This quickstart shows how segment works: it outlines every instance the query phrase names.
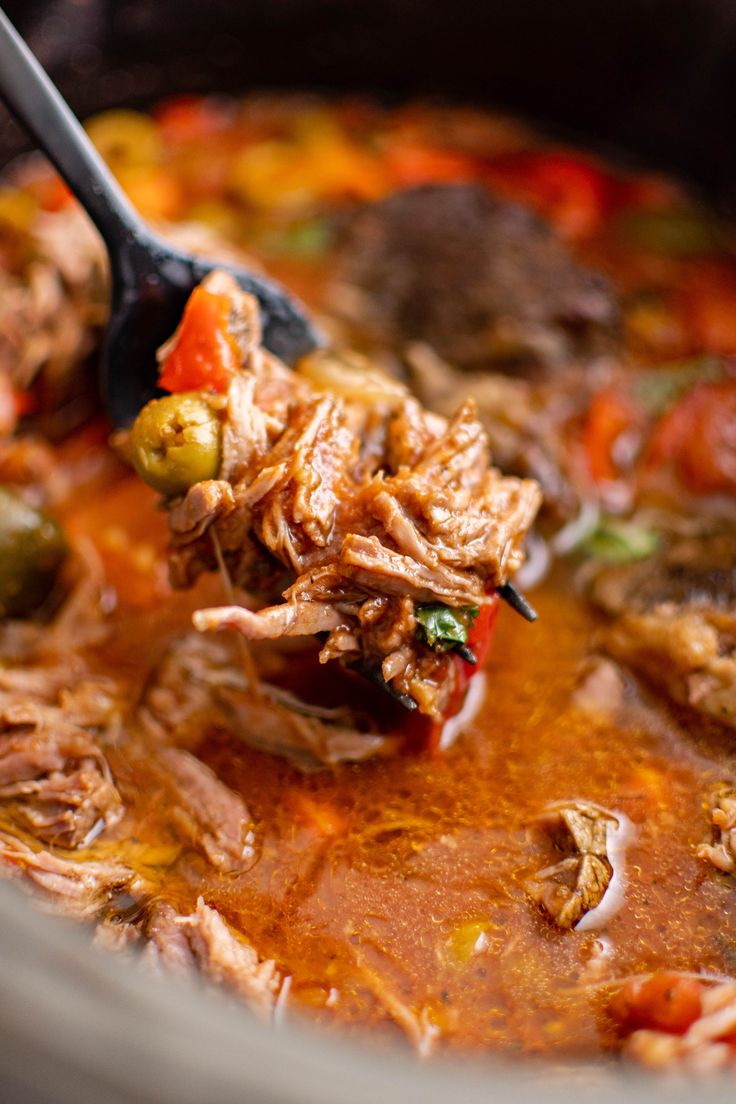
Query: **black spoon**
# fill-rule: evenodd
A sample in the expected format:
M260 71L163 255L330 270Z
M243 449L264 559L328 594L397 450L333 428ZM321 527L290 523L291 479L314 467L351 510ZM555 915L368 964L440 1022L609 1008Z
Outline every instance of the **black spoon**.
M114 426L128 426L145 403L156 394L156 349L174 332L190 292L214 267L230 270L244 290L253 294L260 304L265 346L289 364L322 342L303 307L274 282L240 268L196 258L174 248L153 233L138 216L57 89L0 8L0 96L51 161L88 214L103 239L109 256L112 288L110 314L102 356L101 383L103 397Z

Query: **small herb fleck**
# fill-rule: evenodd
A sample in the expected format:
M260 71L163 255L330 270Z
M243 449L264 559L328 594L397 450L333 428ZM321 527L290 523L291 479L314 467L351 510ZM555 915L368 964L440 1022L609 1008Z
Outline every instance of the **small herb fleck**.
M418 606L415 611L418 624L417 631L418 637L435 650L442 652L461 647L466 645L469 631L479 612L478 607L451 608L443 604L429 604Z
M656 551L659 541L658 534L653 530L626 520L615 518L604 518L599 522L598 526L579 543L576 550L590 557L612 564L623 564L646 558Z

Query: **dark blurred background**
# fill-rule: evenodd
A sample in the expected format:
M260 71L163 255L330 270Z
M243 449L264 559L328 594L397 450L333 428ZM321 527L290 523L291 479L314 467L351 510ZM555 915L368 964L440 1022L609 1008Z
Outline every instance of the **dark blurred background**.
M391 97L430 92L493 103L542 121L558 133L574 133L596 146L619 148L651 164L675 168L730 204L736 196L736 0L448 0L170 0L9 0L4 6L81 115L122 102L141 103L172 91L280 86L365 90ZM17 144L18 136L2 118L0 153Z

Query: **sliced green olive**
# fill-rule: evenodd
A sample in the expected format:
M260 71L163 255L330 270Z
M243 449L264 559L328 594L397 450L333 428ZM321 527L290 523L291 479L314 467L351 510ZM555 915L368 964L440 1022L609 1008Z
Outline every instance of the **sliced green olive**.
M221 428L218 416L202 393L193 391L169 395L149 402L140 412L131 430L129 454L136 471L147 484L166 496L181 494L198 482L216 477L220 467L221 451Z
M38 608L48 596L53 586L66 552L66 543L62 530L56 522L31 506L15 490L0 486L0 618L27 616Z

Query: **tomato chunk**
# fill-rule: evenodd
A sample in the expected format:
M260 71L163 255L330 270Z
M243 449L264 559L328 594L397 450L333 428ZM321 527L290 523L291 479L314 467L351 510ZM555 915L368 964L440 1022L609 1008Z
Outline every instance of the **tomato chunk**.
M654 468L670 462L683 483L693 491L702 493L721 492L736 494L736 378L700 383L691 389L670 412L659 421L650 440L647 457L647 465Z
M390 173L398 186L408 188L430 183L444 183L467 182L478 177L478 167L472 158L462 153L430 147L406 144L389 147L386 158Z
M642 1028L678 1034L684 1033L701 1015L703 984L694 978L667 971L660 971L643 980L638 979L627 982L610 1003L609 1012L626 1033Z
M467 646L476 657L476 664L471 664L457 655L452 656L455 672L455 688L445 714L441 721L428 723L423 745L426 750L436 750L440 743L444 726L447 720L459 713L462 708L468 684L472 678L483 666L489 654L500 602L495 594L490 601L482 606L474 623L468 634Z
M228 119L227 110L211 98L189 95L182 95L169 98L157 106L153 113L164 141L171 144L183 144L205 139L223 128Z
M540 153L523 151L493 159L488 166L488 182L497 190L532 206L551 222L563 235L573 238L581 237L595 232L601 225L609 211L614 198L614 182L588 159L566 151L544 152Z
M583 443L591 478L597 482L615 480L619 474L613 456L613 448L619 437L639 421L639 414L632 402L625 394L613 388L609 388L596 394L591 403L583 432Z
M228 296L212 293L199 286L193 292L185 308L181 324L161 365L159 383L162 388L171 392L206 389L224 392L231 378L239 369L240 357L237 343L229 330L231 306Z

